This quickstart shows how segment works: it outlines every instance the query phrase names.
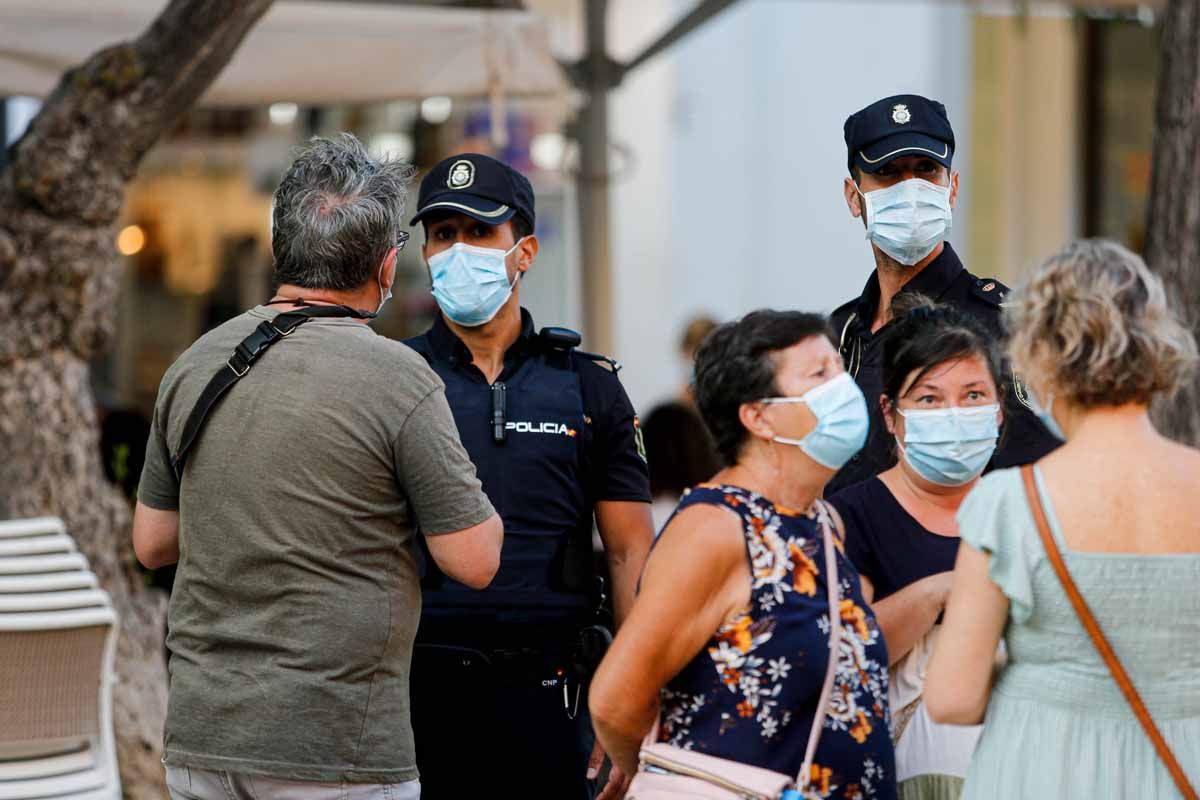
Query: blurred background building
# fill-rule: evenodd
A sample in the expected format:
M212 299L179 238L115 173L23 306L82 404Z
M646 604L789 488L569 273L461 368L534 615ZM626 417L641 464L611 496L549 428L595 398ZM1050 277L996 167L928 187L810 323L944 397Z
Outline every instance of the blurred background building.
M941 0L741 0L633 72L610 93L611 303L588 297L581 269L577 212L580 163L572 120L578 93L549 97L436 95L388 102L304 103L284 86L275 102L195 109L149 157L129 191L117 245L126 262L117 348L93 369L101 405L149 412L165 367L202 332L270 296L270 195L297 146L310 136L351 130L373 150L410 159L422 170L455 151L491 152L527 173L536 187L541 256L521 291L537 322L583 328L589 313L607 315L612 339L588 348L612 350L635 404L644 409L680 391L679 340L686 322L700 313L722 320L765 305L827 311L859 293L874 264L860 222L849 217L841 194L846 160L841 127L848 114L889 93L920 93L945 102L958 138L955 165L963 178L951 239L973 273L1010 282L1071 236L1102 235L1141 248L1148 186L1161 3L972 3ZM693 0L609 0L610 56L629 60L698 4ZM404 279L375 329L395 338L421 331L435 314L417 232L403 258ZM585 0L526 0L525 7L541 18L553 55L568 65L584 56ZM3 104L5 141L14 142L38 107L35 99L11 96ZM428 70L428 55L408 64L400 53L380 62L381 71ZM322 54L313 52L312 70L322 72ZM360 76L334 75L351 87Z

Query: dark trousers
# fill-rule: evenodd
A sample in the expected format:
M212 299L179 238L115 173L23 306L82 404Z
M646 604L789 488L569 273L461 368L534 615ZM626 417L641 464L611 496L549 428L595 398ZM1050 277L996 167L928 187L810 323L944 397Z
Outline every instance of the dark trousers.
M557 668L564 665L562 648L523 648L510 652L478 645L474 647L435 646L427 642L414 648L411 678L411 712L423 800L459 800L470 797L523 797L552 800L592 800L595 794L594 782L586 780L587 761L595 741L587 709L586 689L568 679L566 705Z

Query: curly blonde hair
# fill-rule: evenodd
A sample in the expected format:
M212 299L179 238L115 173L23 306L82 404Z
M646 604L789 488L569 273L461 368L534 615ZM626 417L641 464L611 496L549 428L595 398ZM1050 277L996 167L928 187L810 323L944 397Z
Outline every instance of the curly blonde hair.
M1010 332L1009 352L1015 371L1042 391L1053 390L1057 396L1083 407L1149 403L1155 395L1174 392L1191 376L1197 361L1197 342L1170 309L1161 280L1149 270L1141 258L1118 243L1098 239L1075 240L1036 269L1012 294L1006 308Z

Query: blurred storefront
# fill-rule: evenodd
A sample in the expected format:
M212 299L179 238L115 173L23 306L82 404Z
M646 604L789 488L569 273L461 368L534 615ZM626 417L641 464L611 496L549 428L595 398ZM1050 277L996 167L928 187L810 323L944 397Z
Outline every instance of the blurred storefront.
M118 340L114 351L93 369L97 397L104 406L151 411L162 372L199 335L272 295L270 237L271 194L300 144L311 136L351 131L375 153L411 160L421 171L453 152L483 152L502 158L532 176L538 196L539 280L527 283L528 302L547 320L578 317L578 300L572 274L573 211L569 185L554 159L561 158L561 138L556 114L540 111L536 103L509 103L502 118L507 129L499 148L492 133L493 110L487 102L455 102L446 96L419 102L400 102L354 107L301 108L287 102L259 109L196 110L149 155L128 191L116 244L124 259ZM373 327L384 335L399 338L419 332L430 323L436 308L430 295L428 273L420 255L422 233L417 229L402 256L396 296ZM417 176L410 203L415 205Z

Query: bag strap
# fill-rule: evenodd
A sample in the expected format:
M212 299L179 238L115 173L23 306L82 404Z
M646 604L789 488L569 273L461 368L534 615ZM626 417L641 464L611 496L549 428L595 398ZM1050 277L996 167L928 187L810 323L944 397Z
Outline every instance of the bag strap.
M1037 488L1032 464L1021 467L1025 491L1048 558L1080 620L1160 757L1185 800L1198 800L1198 796L1153 720L1151 716L1071 577L1051 533L1041 498Z
M837 556L832 531L833 525L830 513L822 501L816 500L819 511L818 525L821 529L824 546L826 569L826 579L830 622L829 645L830 651L827 668L800 772L795 781L796 790L803 791L811 779L811 768L830 701L838 664L842 634Z
M187 456L197 440L206 419L226 392L247 373L252 365L271 345L294 332L297 327L315 317L335 318L342 317L369 319L373 314L341 305L311 305L300 299L301 308L281 313L270 320L261 322L250 335L238 344L224 366L212 377L198 398L185 423L178 450L171 458L171 466L177 480L181 481Z

